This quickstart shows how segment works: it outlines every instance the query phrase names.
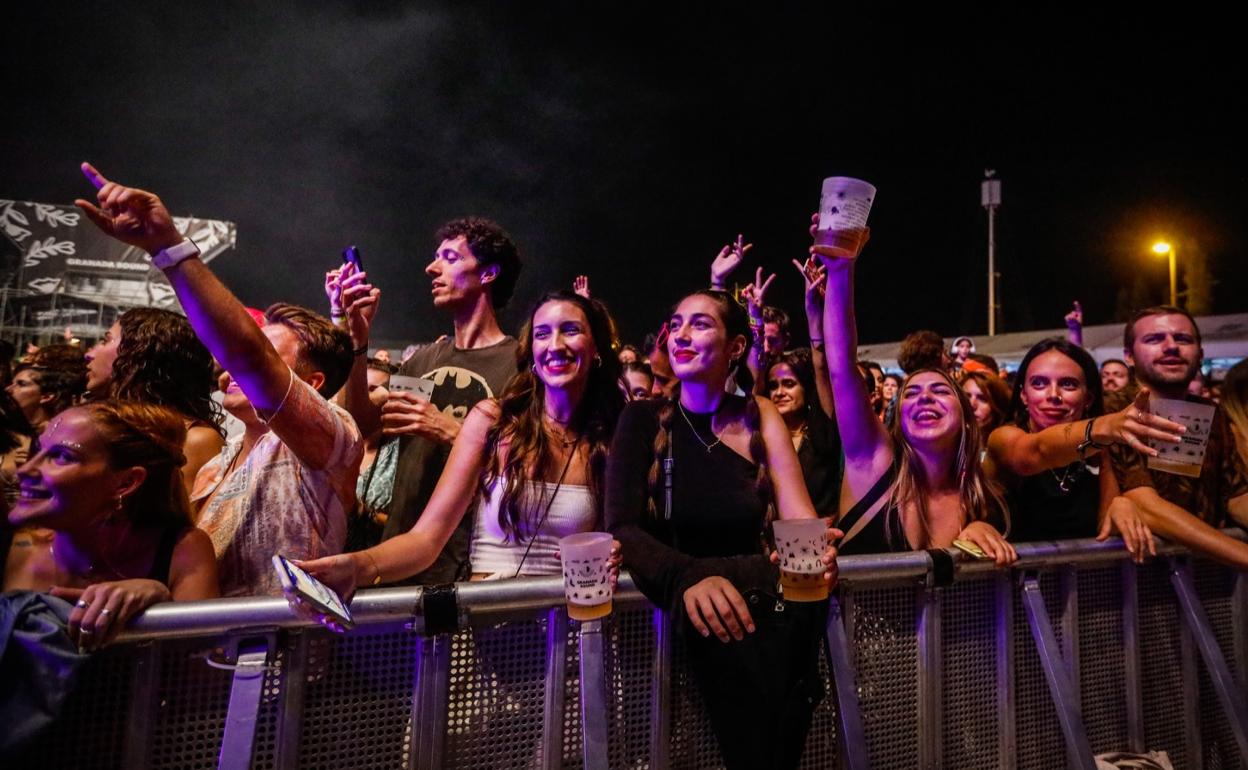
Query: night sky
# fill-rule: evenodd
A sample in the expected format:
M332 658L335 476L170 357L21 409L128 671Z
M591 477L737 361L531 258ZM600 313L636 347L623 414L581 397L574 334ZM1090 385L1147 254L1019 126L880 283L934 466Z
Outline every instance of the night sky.
M856 175L878 185L872 240L858 270L860 337L865 343L892 340L923 326L947 335L985 332L985 215L978 201L983 168L996 168L1005 190L998 221L1005 331L1059 326L1072 298L1082 299L1088 324L1113 321L1116 294L1140 276L1151 301L1164 298L1167 266L1147 250L1157 235L1205 253L1216 279L1214 310L1223 314L1248 310L1244 225L1246 181L1243 47L1229 19L1150 17L910 17L898 5L886 19L852 18L831 3L815 14L764 9L733 15L718 7L585 5L598 13L472 4L267 3L157 4L150 10L102 4L7 9L0 72L5 105L0 126L0 198L66 203L91 191L76 167L85 158L115 179L159 192L175 212L237 222L239 245L212 266L250 306L282 299L324 309L322 278L347 243L359 243L372 278L385 292L375 339L429 340L449 330L449 320L432 310L424 274L438 223L470 212L499 220L520 242L526 267L504 322L514 332L534 297L586 271L596 295L612 305L627 339L638 342L682 292L705 284L710 258L739 231L756 244L751 262L779 272L772 300L800 313L800 281L789 261L806 250L806 225L825 175Z

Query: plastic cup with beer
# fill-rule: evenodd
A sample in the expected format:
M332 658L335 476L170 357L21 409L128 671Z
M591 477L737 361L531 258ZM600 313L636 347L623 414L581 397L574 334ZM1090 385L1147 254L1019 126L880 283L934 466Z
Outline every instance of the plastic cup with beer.
M804 519L777 520L772 523L775 547L780 559L781 587L784 599L794 601L822 601L828 598L828 584L822 575L827 569L821 559L827 547L827 522L823 519Z
M1150 439L1149 444L1159 452L1158 457L1147 457L1147 468L1192 477L1199 477L1211 432L1216 411L1216 406L1175 399L1167 399L1150 395L1149 412L1185 426L1187 430L1182 435L1179 443Z
M611 613L613 593L610 578L610 560L614 537L609 533L590 532L570 535L560 539L559 546L565 585L565 593L569 618L584 621L601 618Z
M817 251L841 258L855 258L864 244L868 218L876 193L876 188L868 182L848 177L830 177L823 181L818 225L815 235L814 245Z

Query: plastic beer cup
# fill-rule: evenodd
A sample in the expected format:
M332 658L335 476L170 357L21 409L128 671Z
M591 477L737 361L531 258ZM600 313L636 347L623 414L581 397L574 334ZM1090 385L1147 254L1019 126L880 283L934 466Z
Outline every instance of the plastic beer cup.
M819 250L837 257L854 258L860 249L866 233L867 221L876 193L876 188L868 182L848 177L832 177L824 180L822 188L819 221L815 236L815 247Z
M777 520L772 523L775 546L780 558L781 586L783 598L792 601L822 601L828 599L828 585L823 576L826 568L822 561L822 557L827 547L827 523L825 519L809 519Z
M570 535L560 539L559 546L565 585L565 595L569 617L581 621L598 619L610 614L612 610L612 591L609 563L614 539L610 533L590 532Z

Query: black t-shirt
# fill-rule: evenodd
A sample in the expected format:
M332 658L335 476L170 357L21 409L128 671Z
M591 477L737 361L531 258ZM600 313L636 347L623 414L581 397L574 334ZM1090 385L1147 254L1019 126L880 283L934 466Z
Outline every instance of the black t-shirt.
M421 346L400 369L400 374L433 380L435 384L431 401L439 409L462 423L470 410L481 400L498 397L509 379L515 374L518 343L515 338L506 337L501 341L488 347L460 350L448 339ZM430 498L444 467L450 448L420 437L403 437L401 441L395 474L393 495L383 538L388 539L409 530L419 518ZM432 566L405 582L416 584L434 584L466 579L469 575L468 554L473 522L470 509Z
M643 593L658 606L670 608L689 586L712 574L732 579L744 569L761 565L743 563L734 556L761 556L766 507L755 486L757 466L720 442L708 450L703 442L714 442L710 416L687 412L688 422L678 409L672 421L673 488L670 518L666 518L662 471L659 476L659 493L653 497L654 513L649 510L651 496L647 477L655 459L654 442L659 429L659 412L665 401L637 401L627 404L617 426L608 461L604 515L609 529L621 542L624 561ZM741 397L727 396L726 400L740 401Z

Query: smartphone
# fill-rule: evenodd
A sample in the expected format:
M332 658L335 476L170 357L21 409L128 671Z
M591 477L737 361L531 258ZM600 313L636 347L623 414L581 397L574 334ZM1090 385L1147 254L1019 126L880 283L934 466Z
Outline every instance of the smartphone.
M990 558L977 544L965 540L955 539L952 543L953 546L973 557L977 559L985 560Z
M354 265L357 271L363 272L364 268L360 252L357 246L351 245L342 251L342 258L344 263L350 263Z
M272 562L285 590L295 594L318 610L334 619L345 627L353 626L353 620L349 609L337 593L282 556L274 554Z

